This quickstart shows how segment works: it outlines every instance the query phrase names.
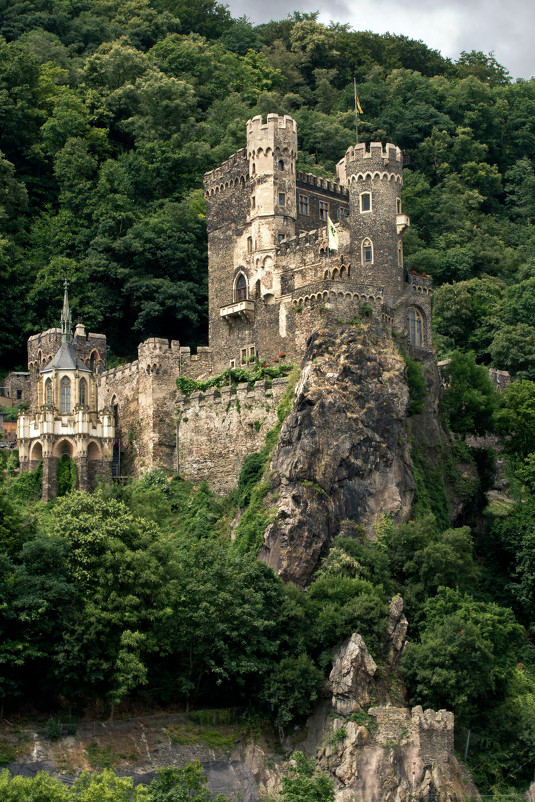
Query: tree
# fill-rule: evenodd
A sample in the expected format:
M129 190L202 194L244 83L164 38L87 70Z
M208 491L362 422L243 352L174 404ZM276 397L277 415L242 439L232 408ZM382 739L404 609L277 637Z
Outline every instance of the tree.
M288 767L288 773L282 777L282 789L279 795L280 802L334 802L334 787L333 780L320 772L316 772L313 758L309 760L299 751L294 753L292 760Z
M498 408L495 413L495 423L497 431L502 437L505 448L511 453L524 458L529 454L535 451L535 382L524 379L510 383L500 395Z
M457 350L452 355L448 364L443 367L441 371L446 385L443 394L443 406L448 418L450 428L457 433L465 435L471 432L481 434L493 430L493 415L496 405L496 394L486 367L477 365L474 352L463 353Z
M318 669L310 657L304 653L295 657L291 656L283 658L273 669L266 679L261 692L261 697L264 703L271 711L275 718L275 722L281 732L294 720L303 716L309 712L314 702L318 699L324 679L323 672Z
M201 765L198 760L193 763L187 763L184 768L165 768L158 771L156 777L149 786L149 802L227 802L227 798L222 794L213 795L206 786L206 778L203 773Z
M409 644L403 655L402 668L413 701L437 709L445 708L453 711L468 726L483 704L504 698L515 668L523 641L522 627L516 623L512 611L492 603L483 603L452 589L440 588L436 596L428 600L424 607L425 618L420 627L420 642Z
M492 364L499 369L508 370L513 378L520 379L535 379L535 327L524 323L519 324L504 327L498 331L489 347L489 351L492 359Z

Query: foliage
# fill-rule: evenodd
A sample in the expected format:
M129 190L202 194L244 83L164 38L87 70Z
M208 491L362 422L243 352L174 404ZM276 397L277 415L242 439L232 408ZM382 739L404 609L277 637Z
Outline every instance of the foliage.
M476 364L474 352L463 353L456 350L451 356L449 363L441 369L442 376L446 384L443 394L442 403L447 416L450 429L455 432L464 435L470 433L483 434L493 429L493 415L496 405L496 393L486 367Z
M241 383L247 383L251 386L257 381L265 379L269 380L286 376L292 369L292 365L287 365L283 363L270 365L266 364L260 364L257 360L255 368L250 369L244 368L227 368L220 374L205 380L197 380L185 377L178 377L177 382L177 386L180 392L189 395L193 392L203 392L213 387L220 388L225 386L229 386Z
M535 383L525 379L513 382L505 388L499 399L499 404L495 414L496 429L503 439L504 447L510 452L521 457L527 457L528 453L535 452Z
M316 772L313 759L308 760L301 752L295 752L287 773L282 779L282 789L279 795L281 802L334 802L334 788L333 781L324 774Z
M303 653L295 657L291 656L285 657L275 666L267 678L262 689L262 699L274 717L275 722L278 727L282 731L297 718L304 716L310 709L315 701L319 698L324 679L323 672L319 670L310 657Z
M420 414L425 411L425 401L427 394L427 389L425 380L423 376L421 363L404 353L403 357L406 364L406 374L409 391L410 402L408 412L409 416Z
M75 461L66 455L65 455L58 461L57 470L57 496L61 497L69 493L76 488L77 480L77 469Z

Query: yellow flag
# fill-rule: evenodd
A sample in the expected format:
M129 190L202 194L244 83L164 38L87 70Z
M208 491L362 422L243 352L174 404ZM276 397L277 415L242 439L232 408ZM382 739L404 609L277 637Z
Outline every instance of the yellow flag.
M356 108L357 108L359 113L361 114L363 113L356 89L355 90L355 102Z
M334 250L338 250L338 233L334 225L329 216L327 216L328 245L329 249Z

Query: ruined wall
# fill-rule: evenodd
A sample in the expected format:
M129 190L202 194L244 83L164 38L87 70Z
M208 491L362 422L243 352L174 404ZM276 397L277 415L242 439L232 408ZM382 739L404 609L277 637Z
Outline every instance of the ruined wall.
M179 431L179 454L180 474L197 482L205 480L219 493L226 493L236 486L244 457L263 448L266 433L274 427L277 421L277 409L287 385L287 378L273 379L270 389L263 380L256 382L252 391L245 383L233 388L225 387L218 390L212 389L203 394L194 392L190 397L178 396L178 408L180 416Z

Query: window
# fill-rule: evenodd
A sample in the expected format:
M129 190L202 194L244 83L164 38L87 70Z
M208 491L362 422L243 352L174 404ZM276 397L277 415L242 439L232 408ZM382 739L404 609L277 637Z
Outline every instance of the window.
M398 266L402 267L403 265L403 249L402 244L400 241L398 244Z
M337 217L339 220L345 218L346 216L346 212L344 208L340 206L337 209Z
M285 235L281 233L279 233L278 236L278 243L280 244L285 239Z
M240 354L241 352L241 364L243 365L247 363L247 348L242 348Z
M86 380L82 378L79 384L79 404L83 406L87 405L87 384Z
M235 301L242 301L247 299L247 282L246 278L243 273L240 273L237 279L235 287Z
M248 237L247 240L247 252L248 254L252 253L252 237Z
M361 212L366 212L371 211L371 193L367 192L360 195Z
M255 196L252 196L251 201L251 205L252 209L255 209L256 207L256 203Z
M52 383L51 379L47 379L46 383L45 384L45 401L46 405L50 406L52 403Z
M415 307L410 307L407 312L406 324L410 339L411 345L419 347L423 346L423 318L420 312Z
M320 220L327 222L327 220L329 209L329 205L327 202L323 201L319 201L319 214Z
M249 356L254 358L256 355L256 350L255 346L250 346L249 349Z
M61 414L69 414L71 410L70 393L71 389L71 385L70 380L66 377L64 377L61 382Z
M366 238L362 244L362 262L367 264L373 263L373 248L372 243L370 239Z
M285 164L283 159L280 159L278 163L278 168L280 171L284 171L285 169Z
M401 214L401 200L402 199L398 198L396 200L396 210L397 214Z
M279 205L285 205L285 193L279 192Z
M22 398L22 390L16 390L16 396L17 400L21 400Z
M299 214L303 215L308 216L309 212L309 201L308 197L303 195L299 195L299 201L298 206Z
M253 175L256 174L256 166L253 162L252 169L252 173Z
M231 359L229 365L230 363L230 368L235 368L236 366L236 361L235 359Z

